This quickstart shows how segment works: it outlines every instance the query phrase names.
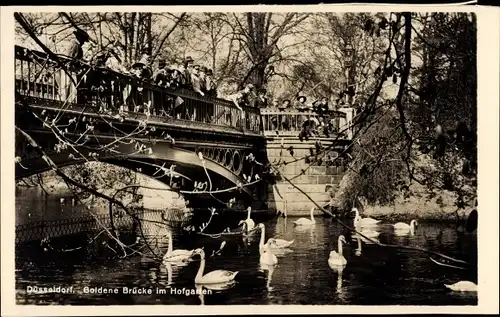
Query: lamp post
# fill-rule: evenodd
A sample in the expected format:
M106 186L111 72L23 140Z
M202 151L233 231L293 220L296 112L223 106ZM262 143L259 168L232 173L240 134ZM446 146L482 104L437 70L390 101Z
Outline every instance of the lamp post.
M345 124L349 127L351 123L353 116L354 115L351 103L351 97L349 91L349 87L351 84L351 80L353 64L353 56L354 50L351 43L347 42L344 49L344 55L345 61L344 59L346 70L346 90L345 88L346 94L346 108L345 106L346 117ZM348 139L352 139L352 130L348 128L347 134Z
M353 60L353 49L352 44L348 42L345 46L344 52L345 54L344 59L346 70L346 92L349 87L351 83L351 75ZM350 98L348 94L347 97L347 104L349 104Z

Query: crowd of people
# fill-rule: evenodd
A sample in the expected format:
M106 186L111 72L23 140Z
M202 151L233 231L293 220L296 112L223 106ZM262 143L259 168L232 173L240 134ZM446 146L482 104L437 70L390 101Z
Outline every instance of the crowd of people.
M311 137L330 137L331 134L338 131L339 122L337 117L332 115L335 107L330 107L329 101L327 97L322 97L316 100L311 103L307 103L307 96L299 95L294 102L288 99L283 100L280 105L278 102L274 102L274 107L282 111L307 112L307 114L300 115L300 129L299 140L308 139ZM293 123L288 116L283 116L280 122L276 116L274 116L272 122L273 126L286 130L292 129Z
M157 65L154 69L151 65L150 49L142 52L141 58L127 69L116 59L112 59L112 50L101 51L92 58L91 62L95 67L112 69L116 72L130 76L140 81L156 85L161 87L190 89L203 97L217 97L217 86L211 69L198 64L188 55L179 65L167 65L166 59L159 59ZM328 97L323 97L311 103L307 103L307 97L300 95L293 101L286 99L280 102L274 100L270 103L265 89L256 90L253 84L247 84L244 88L227 97L239 111L241 115L229 115L227 122L247 120L242 107L267 108L275 108L282 112L296 111L305 113L301 116L299 138L304 139L315 136L323 136L327 137L338 128L338 120L331 115L334 109L330 108ZM183 102L168 96L162 96L160 101L156 100L155 104L161 104L149 109L152 100L156 98L153 92L143 93L141 88L127 84L123 90L122 107L129 107L128 111L147 111L159 115L174 116L180 119L193 119L196 115L196 109L191 109L187 106L179 107ZM80 61L84 56L82 47L89 39L88 34L78 28L74 33L74 38L68 51L68 57ZM290 117L284 116L275 116L270 119L274 129L295 130L297 122L291 122ZM91 73L85 77L86 87L105 87L110 85L102 75L96 72L94 78ZM218 116L212 109L204 111L212 118ZM129 99L133 99L133 105L130 105ZM73 78L78 82L80 78Z
M95 67L102 69L110 69L121 74L129 76L142 82L156 85L161 87L180 88L191 90L205 97L217 97L217 86L215 82L212 69L196 64L192 57L188 56L178 65L167 65L166 59L160 58L156 67L152 67L150 49L146 48L142 52L140 59L134 63L128 68L122 65L121 61L111 49L106 49L95 54L91 59L90 63ZM79 90L85 92L79 94L82 99L89 99L87 97L93 93L89 90L95 90L95 87L100 87L101 91L100 95L105 96L109 86L109 82L104 82L110 78L107 78L97 71L91 72L87 72L85 76L75 70L73 82L78 82ZM143 100L146 104L153 96L141 93L142 92L129 85L123 89L123 103L131 107L133 111L141 111L143 107ZM76 60L82 60L84 55L83 52L83 45L89 41L89 35L84 31L80 29L76 29L73 33L73 38L70 47L65 55L70 58ZM159 114L171 114L169 110L174 109L151 109ZM140 101L131 106L129 101L138 95ZM67 98L71 93L72 85L67 85L65 94ZM173 101L166 98L166 102ZM174 106L175 101L171 102ZM74 95L78 95L75 91Z
M324 97L316 100L311 103L307 103L307 96L299 95L293 103L290 99L285 99L280 102L274 99L272 103L268 103L267 93L265 89L256 91L254 85L248 83L245 88L230 96L229 97L240 110L242 106L261 108L275 108L281 112L295 112L304 113L300 116L299 137L301 140L313 137L330 137L331 133L338 132L339 122L337 117L332 115L334 108L330 106L328 98ZM274 130L294 130L297 128L292 121L289 116L285 116L273 115L270 121Z
M174 65L168 66L165 59L160 59L156 68L153 70L150 65L150 54L145 49L140 60L132 65L131 69L124 72L132 75L138 79L152 83L162 87L191 89L202 96L208 96L217 97L216 86L213 75L213 71L204 66L194 64L194 60L188 55L179 65Z

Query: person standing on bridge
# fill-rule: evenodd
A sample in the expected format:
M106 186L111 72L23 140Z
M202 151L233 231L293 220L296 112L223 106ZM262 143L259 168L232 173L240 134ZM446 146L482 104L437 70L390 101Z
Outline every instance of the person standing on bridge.
M153 82L157 85L161 86L162 87L169 87L169 82L170 82L169 78L169 74L167 64L165 59L160 59L158 62L158 67L155 71L153 75Z
M258 94L257 98L255 100L254 106L257 108L266 108L268 105L268 98L266 97L266 93L267 93L266 89L261 89Z
M152 78L153 82L157 85L161 87L170 87L171 81L171 71L168 67L165 59L160 59L158 62L158 68L154 72ZM168 112L165 108L169 103L168 96L157 91L153 91L154 100L160 101L156 104L154 109L153 107L153 113L154 115L158 114L163 115L167 114Z
M73 33L74 37L68 49L68 53L66 55L71 58L77 60L82 60L83 58L83 45L87 42L88 42L90 38L87 32L84 31L80 29L76 29Z
M200 75L200 66L198 65L194 65L190 73L191 73L191 79L192 89L200 95L203 96L206 94L203 92L204 84Z
M149 82L152 78L152 71L150 65L150 58L149 53L145 50L140 60L132 65L132 71L133 75L137 78L139 82L135 90L137 95L136 104L134 110L136 112L140 111L149 112L152 101L151 91L144 92L141 82Z
M200 76L200 68L202 68L198 65L194 65L191 71L191 79L192 89L200 95L205 97L205 93L203 92L204 86L204 82L202 78ZM196 105L193 105L192 109L187 110L190 112L187 115L188 118L194 121L196 120L197 115L203 114L202 113L202 109L198 109L197 105L201 105L202 103L201 102ZM203 122L203 117L202 120Z
M198 76L200 79L200 88L205 95L207 95L206 79L207 75L207 71L208 71L207 67L203 66L201 66L199 70L199 74Z
M63 71L61 74L61 83L60 85L61 89L60 93L62 101L73 102L76 98L77 103L84 103L84 96L82 93L81 86L83 86L83 75L82 71L83 69L79 63L72 63L69 68L68 75ZM73 33L73 38L66 54L70 58L79 61L83 60L83 45L90 40L88 33L78 28Z
M191 74L193 66L194 61L191 56L188 56L184 59L181 70L183 77L184 80L182 84L183 88L190 89L192 89Z
M314 101L312 105L313 107L313 111L317 113L318 117L323 119L320 121L328 123L330 122L330 111L329 102L327 97L322 97L321 99ZM329 137L329 133L330 127L327 125L325 125L325 130L324 128L323 132L326 137Z
M255 88L253 84L247 84L243 90L241 90L234 94L230 96L230 100L232 100L235 105L240 113L239 120L237 114L232 113L230 119L230 125L233 126L233 122L235 127L239 125L239 127L243 129L245 125L245 114L242 107L245 106L249 106L250 102L250 98L254 95L254 88Z
M308 98L302 95L299 95L294 105L294 108L300 112L304 112L309 111L311 110L311 106L307 104L306 105L307 99ZM309 116L304 114L301 114L296 127L294 127L294 131L296 129L306 121L308 120Z
M217 97L216 83L213 76L213 72L212 69L208 69L207 72L206 77L206 81L205 85L207 93L208 96Z
M301 95L297 97L297 100L295 104L295 108L300 111L305 111L310 110L311 107L310 106L306 104L307 98L307 97Z

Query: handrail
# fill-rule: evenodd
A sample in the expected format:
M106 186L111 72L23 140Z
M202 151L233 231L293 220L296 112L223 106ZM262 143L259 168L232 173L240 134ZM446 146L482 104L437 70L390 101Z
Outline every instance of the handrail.
M102 85L106 86L104 92L96 92L83 85L78 87L92 98L86 98L85 102L91 101L95 103L97 98L108 107L126 106L131 107L128 103L131 99L135 112L145 110L144 104L151 100L152 111L159 112L167 107L169 111L173 111L172 116L176 116L181 119L234 127L240 130L248 130L259 134L261 130L259 109L243 106L244 120L240 110L230 101L210 96L201 96L193 91L181 88L172 88L158 86L150 82L140 80L129 75L120 73L106 67L96 67L84 62L57 55L72 71L83 71L98 72L97 80ZM16 71L15 75L16 83L16 89L22 94L71 103L82 103L76 96L77 92L70 92L68 86L74 86L70 77L58 68L56 63L44 52L32 50L16 45L15 49ZM183 100L180 101L184 114L175 104L179 97Z
M202 96L191 90L180 88L173 89L168 87L163 87L151 84L147 81L141 81L127 74L120 73L109 68L103 67L97 67L95 68L106 72L110 74L121 78L127 83L139 84L150 89L158 91L164 91L184 97L201 101L213 100L225 105L236 108L232 102L224 99L210 96ZM47 60L51 62L49 55L44 52L32 50L16 45L15 46L15 59L18 60L30 61L35 58L41 62ZM74 60L63 55L56 54L60 59L74 65L84 66L88 67L92 65L78 60ZM248 110L252 110L252 107L242 107ZM55 66L57 64L53 61L51 65ZM28 52L34 54L29 57Z
M309 110L270 108L259 108L243 106L241 112L231 101L207 95L202 96L192 90L159 86L149 81L144 81L127 74L120 73L106 67L96 67L82 61L71 59L66 56L57 55L61 62L67 65L68 72L61 70L56 62L47 53L33 50L15 45L15 73L16 91L27 96L65 102L69 105L90 103L108 110L111 109L139 113L148 112L152 115L165 116L175 119L192 121L219 126L229 127L238 131L248 131L258 134L269 135L278 131L282 135L297 136L305 120L311 118L316 122L324 121L334 134L347 129L347 133L340 133L344 139L350 139L353 112L351 108L327 111L321 115ZM77 90L73 82L78 80L83 81L84 85L79 85ZM75 75L76 72L88 72L86 76ZM101 90L95 90L96 85L101 87ZM321 137L329 134L321 132Z
M266 108L262 108L260 111L261 115L281 114L284 115L306 115L319 116L318 113L312 110L304 110L294 109ZM331 110L324 112L327 114L331 116L340 117L346 118L346 113L341 111Z
M310 127L313 132L311 134L316 137L331 137L335 136L344 139L350 139L352 135L350 127L352 124L352 114L348 115L352 108L345 108L344 111L338 110L330 110L320 114L314 111L310 110L270 108L261 109L263 131L264 135L273 136L277 133L281 136L289 136L296 137L302 135L305 139L304 132L304 128L303 123L312 119L312 126Z

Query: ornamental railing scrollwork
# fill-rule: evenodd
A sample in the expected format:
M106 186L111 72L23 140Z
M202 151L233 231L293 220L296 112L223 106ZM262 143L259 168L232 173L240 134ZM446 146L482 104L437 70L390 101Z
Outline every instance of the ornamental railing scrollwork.
M243 117L240 110L230 101L209 96L202 97L193 91L180 88L174 89L155 85L149 82L140 80L128 75L116 72L108 68L93 66L80 61L70 59L60 56L59 60L64 64L71 65L71 69L67 72L58 67L58 63L52 60L46 53L15 46L15 90L23 96L83 105L95 105L105 110L120 111L127 113L143 113L147 111L152 115L175 119L181 122L186 121L208 123L215 126L230 127L240 131L247 131L257 134L261 133L259 108L243 107Z

